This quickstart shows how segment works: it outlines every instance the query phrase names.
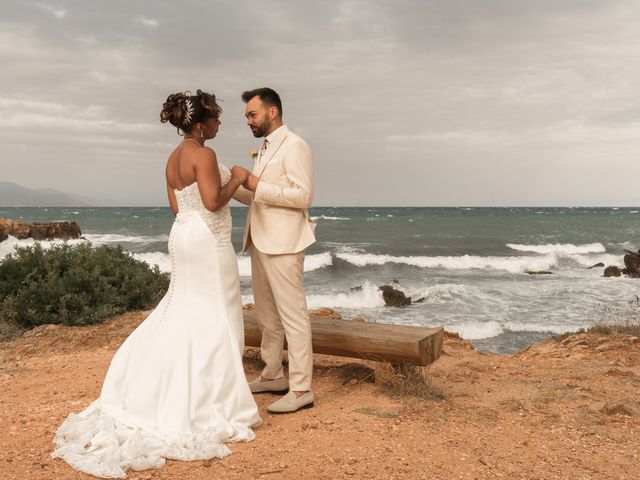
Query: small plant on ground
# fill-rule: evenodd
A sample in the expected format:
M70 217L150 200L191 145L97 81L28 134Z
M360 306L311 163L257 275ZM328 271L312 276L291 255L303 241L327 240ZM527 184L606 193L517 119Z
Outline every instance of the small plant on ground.
M603 305L595 309L591 319L592 325L586 330L590 333L615 334L626 334L636 336L640 336L640 297L637 296L622 307L614 307Z
M384 393L394 396L412 396L429 400L443 400L444 396L441 390L435 385L427 367L421 367L406 363L395 364L393 363L383 363L376 370L376 383Z

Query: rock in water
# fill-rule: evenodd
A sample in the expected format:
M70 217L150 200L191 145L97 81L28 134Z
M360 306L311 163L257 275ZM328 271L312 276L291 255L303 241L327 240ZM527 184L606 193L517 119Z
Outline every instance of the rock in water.
M10 235L20 239L32 238L36 240L47 240L59 238L62 239L73 239L80 238L81 232L79 225L75 222L42 222L26 223L5 219L0 219L0 241L5 240Z
M616 266L609 266L605 269L604 273L604 277L620 277L621 275L621 270Z
M629 253L629 254L624 255L624 263L627 270L629 274L633 273L640 274L640 255L636 254Z
M396 289L390 285L383 285L378 288L383 292L383 297L386 305L396 307L410 305L412 300L401 291Z
M598 267L604 267L604 263L600 262L598 263L597 263L591 266L592 267L587 267L587 269L592 269Z
M621 275L625 275L631 278L640 278L640 250L637 252L625 249L626 254L624 255L623 259L625 267L621 269L616 266L608 266L604 272L604 277L620 277Z
M0 219L0 223L8 235L14 236L18 239L24 239L29 238L30 228L29 224L24 223L19 221L15 221L7 219Z

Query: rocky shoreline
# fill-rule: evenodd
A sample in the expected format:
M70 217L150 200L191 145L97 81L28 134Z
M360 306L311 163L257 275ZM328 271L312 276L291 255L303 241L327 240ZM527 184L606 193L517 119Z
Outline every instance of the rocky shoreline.
M640 249L636 252L625 250L626 253L623 258L625 268L621 269L616 266L609 266L605 268L604 275L606 277L620 277L621 275L625 275L631 278L640 278Z
M38 222L26 223L14 220L6 219L0 219L0 242L8 239L8 236L12 236L20 240L28 238L32 238L36 240L69 239L76 239L81 237L81 230L79 226L76 222Z

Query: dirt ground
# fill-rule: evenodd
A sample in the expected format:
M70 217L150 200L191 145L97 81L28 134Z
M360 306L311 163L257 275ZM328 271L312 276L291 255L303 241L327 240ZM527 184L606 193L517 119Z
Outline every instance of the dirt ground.
M314 408L287 415L269 415L265 406L278 397L266 394L256 396L264 421L252 443L230 444L233 454L221 460L191 462L169 461L162 469L128 473L130 479L468 479L639 479L640 471L640 339L628 336L605 336L597 334L574 334L542 342L509 357L476 352L469 343L452 334L446 336L443 355L427 372L434 390L442 393L441 398L426 400L409 396L396 397L383 393L371 380L375 363L320 355L315 356L314 385L318 401ZM148 312L135 312L89 327L44 326L31 331L17 339L0 344L0 479L92 479L74 470L63 461L51 459L53 433L70 412L78 412L98 396L104 374L117 347ZM251 379L260 371L255 349L245 354L246 374Z

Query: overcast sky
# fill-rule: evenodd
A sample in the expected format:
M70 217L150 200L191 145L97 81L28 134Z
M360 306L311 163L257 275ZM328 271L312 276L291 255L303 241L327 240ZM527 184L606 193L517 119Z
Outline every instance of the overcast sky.
M102 199L111 198L133 205L165 205L164 162L178 140L175 128L159 122L159 110L168 93L201 88L221 97L224 111L220 135L211 144L224 164L252 166L249 151L258 145L245 123L241 91L269 85L282 95L285 124L308 140L314 152L316 180L315 205L332 206L546 206L575 205L640 206L640 3L636 0L529 0L217 1L92 0L57 1L3 0L0 20L0 178L32 188L49 187Z

